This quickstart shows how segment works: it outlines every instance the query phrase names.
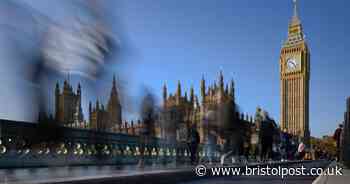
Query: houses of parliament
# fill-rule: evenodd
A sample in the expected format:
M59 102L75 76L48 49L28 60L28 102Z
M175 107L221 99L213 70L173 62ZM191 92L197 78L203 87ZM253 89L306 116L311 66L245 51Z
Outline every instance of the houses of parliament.
M234 82L232 79L228 84L224 85L224 76L220 71L217 82L207 86L204 76L200 82L200 98L195 94L193 86L188 94L183 91L179 80L175 94L168 93L166 84L163 88L163 98L162 107L153 122L154 132L153 136L175 141L186 141L188 130L192 127L196 127L200 134L201 142L207 142L210 132L215 132L216 136L225 130L230 122L232 122L234 117L239 117L240 119L248 121L249 117L236 113L235 92ZM144 127L142 120L139 120L127 122L122 120L122 108L115 78L114 76L109 98L106 106L97 100L93 105L90 101L88 109L88 121L84 120L81 103L81 99L82 89L79 83L75 92L69 81L65 80L61 90L59 83L56 83L55 94L55 121L64 126L76 128L84 128L99 131L120 133L124 133L138 136ZM250 122L254 119L250 117Z
M227 124L232 123L234 119L230 118L230 115L236 115L235 102L235 94L234 81L230 80L230 85L224 83L224 78L222 72L219 73L218 81L207 87L204 77L201 79L200 86L201 100L195 95L193 87L190 88L190 93L188 98L187 92L182 93L181 82L179 80L175 94L168 93L166 84L163 88L163 108L159 121L160 137L170 140L186 140L187 136L187 131L192 127L196 127L200 134L201 142L207 142L211 132L214 132L215 136L219 136L220 132L224 131L223 129L227 128Z
M187 130L194 126L198 129L200 136L202 142L206 142L211 131L218 133L221 129L225 127L225 120L229 119L229 114L235 114L235 109L230 107L235 107L235 95L234 82L232 79L229 85L224 83L224 78L221 71L218 78L218 82L215 82L207 87L204 77L201 79L200 86L201 99L199 100L198 96L194 92L193 86L191 87L189 96L188 98L187 92L182 93L181 84L179 80L175 94L168 93L166 84L163 88L163 108L158 125L160 132L159 131L160 136L169 140L186 140L186 136ZM227 114L219 112L226 111Z
M112 86L108 102L106 106L101 103L97 100L95 104L89 103L89 122L84 121L84 117L82 112L81 101L81 86L79 82L76 92L74 92L73 88L69 82L70 81L65 80L63 84L63 88L61 92L58 81L56 84L55 93L55 120L61 124L65 126L71 127L88 128L95 130L102 131L114 131L117 129L122 127L122 110L118 93L115 76L113 79Z

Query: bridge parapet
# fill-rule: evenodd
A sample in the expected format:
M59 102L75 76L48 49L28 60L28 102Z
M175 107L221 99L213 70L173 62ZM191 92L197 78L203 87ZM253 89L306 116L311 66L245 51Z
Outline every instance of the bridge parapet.
M152 137L144 141L142 137L118 133L99 132L91 130L70 128L57 126L46 126L42 127L40 124L23 122L19 122L4 120L0 120L0 168L23 167L63 166L72 165L116 165L137 164L141 159L147 164L166 164L171 163L184 164L189 162L190 154L187 143L183 142L170 143L165 140ZM199 154L200 158L211 157L215 160L218 160L219 154L217 146L207 145L200 145Z

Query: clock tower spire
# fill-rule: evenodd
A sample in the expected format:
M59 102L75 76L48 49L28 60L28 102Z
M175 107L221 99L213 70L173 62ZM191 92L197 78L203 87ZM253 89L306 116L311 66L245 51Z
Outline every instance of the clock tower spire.
M291 20L289 24L288 31L288 38L285 43L285 46L290 46L302 41L304 41L304 35L302 25L300 20L298 16L297 7L297 0L293 0L294 12Z
M307 144L309 144L309 138L310 134L309 129L309 92L310 70L310 52L304 37L303 29L298 15L297 6L297 1L293 0L293 9L294 7L293 15L288 27L288 36L282 47L280 55L280 80L281 102L281 119L280 121L282 130L287 130L289 133L299 137Z
M294 8L294 12L293 17L298 17L297 10L297 0L293 0Z

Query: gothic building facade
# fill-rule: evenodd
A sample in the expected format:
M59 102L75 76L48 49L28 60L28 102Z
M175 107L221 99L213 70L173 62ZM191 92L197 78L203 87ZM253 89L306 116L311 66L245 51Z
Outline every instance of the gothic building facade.
M106 108L102 103L101 105L97 99L96 104L93 108L91 101L89 104L89 118L90 128L95 130L102 131L106 131L113 132L118 127L122 127L122 110L117 88L115 76L113 78L112 88L111 90L109 99Z
M170 140L176 140L183 141L187 139L187 132L191 126L195 126L199 132L201 141L203 143L207 142L211 134L214 137L222 137L227 130L230 130L230 126L234 123L234 119L237 114L236 111L234 85L233 79L230 81L230 85L224 83L224 78L222 72L220 72L218 81L207 87L204 77L202 78L200 86L201 96L201 100L199 100L198 96L194 94L194 90L191 86L189 97L186 91L183 95L180 82L178 82L177 88L175 94L168 94L166 84L163 88L163 107L157 127L159 127L158 136Z
M69 82L70 81L65 80L63 86L62 92L61 92L58 81L56 84L55 95L55 120L64 126L79 128L87 128L99 131L106 131L110 132L117 131L122 131L119 129L123 128L122 123L122 110L115 77L113 77L113 81L109 99L107 105L105 106L97 100L94 107L90 101L89 106L89 116L88 118L89 122L84 121L84 118L81 105L81 96L82 92L80 82L78 85L76 93Z
M163 106L161 115L156 129L156 133L160 137L164 138L168 140L187 140L187 131L192 125L196 123L198 119L196 119L198 115L199 110L198 99L194 94L194 90L192 86L190 91L190 95L189 99L186 92L182 94L181 84L179 80L175 94L168 94L166 85L164 85L163 90Z
M77 90L78 91L74 92L73 88L69 82L69 81L65 80L63 86L62 92L61 92L58 81L56 84L55 93L55 120L61 124L65 126L74 126L74 125L82 123L84 120L81 104L81 89L80 82L78 85Z
M253 118L239 113L237 107L235 100L235 92L234 81L232 80L227 84L224 83L224 78L222 72L220 72L217 82L207 86L204 76L200 82L200 98L195 94L193 86L188 93L184 92L180 82L178 82L175 94L168 93L167 86L163 86L163 102L161 111L153 121L154 137L163 138L169 141L188 141L188 132L192 126L196 127L199 133L201 143L213 143L224 144L228 141L242 148L247 149L251 139L251 130L256 123L253 123ZM145 128L145 123L139 120L127 122L127 121L122 122L122 109L121 105L115 77L113 77L112 87L108 101L106 105L97 100L93 105L90 101L88 110L89 114L88 119L88 123L85 123L81 107L81 87L79 83L76 93L71 86L66 80L61 93L58 82L56 85L56 120L66 126L78 128L87 128L92 130L127 134L136 136L141 135ZM231 140L240 140L235 142Z

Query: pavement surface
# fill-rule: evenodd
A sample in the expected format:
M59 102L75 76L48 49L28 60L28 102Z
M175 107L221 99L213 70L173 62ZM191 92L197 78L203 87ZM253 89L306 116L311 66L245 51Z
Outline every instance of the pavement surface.
M111 180L111 178L122 178L127 179L130 177L134 177L146 175L159 175L167 173L174 173L184 171L192 171L193 167L191 166L175 166L169 165L167 166L149 166L142 168L135 166L127 166L123 167L111 166L85 166L63 167L37 168L9 169L0 169L0 184L33 184L56 183L75 183L79 181L85 181L82 183L87 183L87 181L94 181Z
M320 176L316 179L314 180L313 184L349 184L350 182L350 168L347 168L341 164L334 162L330 164L329 168L333 168L338 167L342 168L342 172L341 170L342 175L326 175Z
M284 179L280 177L274 176L236 176L238 177L234 177L228 178L230 177L214 178L204 179L183 183L181 184L311 184L316 177L309 177L311 176L303 177L291 177Z
M344 169L343 171L343 175L341 176L328 176L328 178L326 184L349 184L350 182L350 169Z
M142 168L135 166L124 167L108 166L91 166L69 167L34 168L20 169L0 169L0 183L9 184L81 184L96 184L133 183L148 183L153 184L160 183L169 184L173 183L188 184L223 184L230 183L235 184L256 183L263 184L267 183L272 184L276 183L287 184L302 184L311 183L317 176L295 177L288 177L283 179L279 176L243 176L221 177L200 177L195 174L194 170L194 166L183 166L170 165L166 166L149 166ZM310 167L314 167L315 165L321 165L317 162L302 163ZM294 167L299 166L296 164L288 164L284 163L286 167Z

